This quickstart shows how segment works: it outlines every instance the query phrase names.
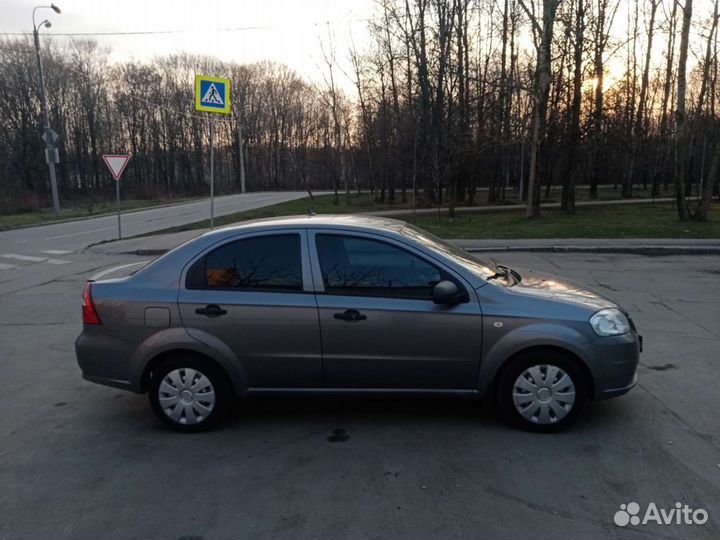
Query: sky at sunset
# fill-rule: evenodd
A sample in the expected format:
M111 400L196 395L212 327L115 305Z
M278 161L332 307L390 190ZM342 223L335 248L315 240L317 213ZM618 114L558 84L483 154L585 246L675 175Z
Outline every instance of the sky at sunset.
M164 34L106 36L91 36L112 49L111 60L147 60L154 56L182 51L212 55L224 60L232 60L242 63L263 60L273 60L287 64L306 76L318 80L323 62L319 41L328 42L328 29L337 52L338 61L345 61L352 39L360 50L367 45L367 20L373 15L373 0L274 0L258 1L236 0L56 0L63 13L58 16L50 10L37 10L37 23L47 18L52 21L52 28L41 30L44 35L81 32L143 32L172 31ZM37 0L0 0L0 33L30 32L32 28L32 8L38 4Z
M348 51L353 41L359 51L369 46L368 23L375 11L374 0L99 0L56 0L63 12L60 16L47 9L37 11L37 23L48 17L53 23L52 29L42 29L44 35L56 35L55 39L69 39L62 33L150 32L143 35L97 35L91 36L111 49L111 61L137 60L146 61L157 55L163 55L182 51L215 56L223 60L232 60L242 63L264 60L273 60L287 64L307 78L319 81L325 68L319 41L334 43L340 68L349 73ZM38 0L0 0L0 35L32 31L31 13ZM625 59L619 51L607 58L605 87L623 78ZM635 4L630 0L622 0L615 19L614 34L618 41L624 41L629 11ZM655 61L660 67L666 41L664 33L656 33L654 52ZM694 18L700 20L708 15L711 5L710 0L696 0ZM702 50L701 37L695 34L691 44L690 68L696 63L696 57ZM336 80L343 87L352 93L353 84L345 75L339 74ZM662 7L657 17L663 21L665 14ZM530 46L529 34L520 40ZM639 51L642 55L643 38L641 34Z

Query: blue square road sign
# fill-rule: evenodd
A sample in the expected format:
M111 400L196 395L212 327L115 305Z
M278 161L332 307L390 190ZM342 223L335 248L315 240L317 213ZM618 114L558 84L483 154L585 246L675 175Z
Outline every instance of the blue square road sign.
M230 82L228 79L197 75L195 81L195 97L196 109L200 111L229 114L230 110Z

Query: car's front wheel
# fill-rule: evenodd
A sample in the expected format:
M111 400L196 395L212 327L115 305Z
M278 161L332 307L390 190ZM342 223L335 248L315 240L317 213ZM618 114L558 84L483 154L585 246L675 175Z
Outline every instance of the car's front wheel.
M192 356L183 356L164 362L152 372L149 388L149 398L153 411L161 422L179 431L186 432L194 432L206 430L216 425L226 413L230 400L229 386L224 372L213 364Z
M587 398L587 384L582 372L573 360L559 352L553 351L534 351L515 357L502 373L498 385L498 397L501 410L506 417L517 426L530 431L541 432L553 432L563 430L574 420Z

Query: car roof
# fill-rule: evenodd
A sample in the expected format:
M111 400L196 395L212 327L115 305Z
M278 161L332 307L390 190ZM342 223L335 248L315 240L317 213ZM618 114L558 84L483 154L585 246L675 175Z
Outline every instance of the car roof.
M246 233L263 232L270 232L274 230L293 229L338 229L350 231L377 232L385 232L387 236L397 235L406 224L402 221L368 215L305 215L303 216L285 216L247 221L226 227L213 230L190 240L163 255L136 273L135 277L139 279L150 280L156 279L160 281L167 279L168 269L184 266L188 260L203 250L215 244Z
M340 228L350 230L375 231L380 230L398 232L407 224L403 221L369 215L357 215L345 214L329 215L305 215L285 216L253 220L243 222L206 233L202 236L225 236L229 233L251 232L257 230L267 230L289 228Z

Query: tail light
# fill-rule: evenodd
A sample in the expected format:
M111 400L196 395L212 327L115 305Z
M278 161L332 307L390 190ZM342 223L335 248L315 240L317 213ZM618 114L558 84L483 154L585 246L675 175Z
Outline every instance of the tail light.
M83 324L100 325L101 322L94 305L92 298L92 282L88 281L85 286L82 297L83 298L82 309Z

